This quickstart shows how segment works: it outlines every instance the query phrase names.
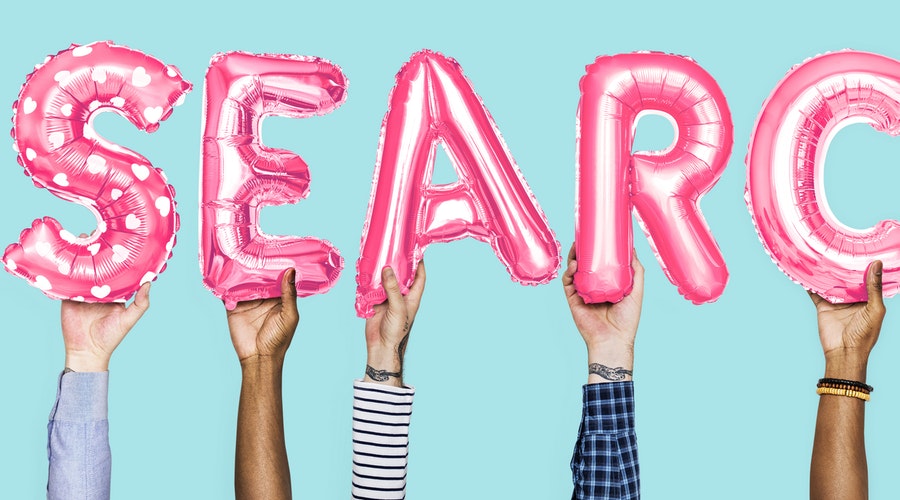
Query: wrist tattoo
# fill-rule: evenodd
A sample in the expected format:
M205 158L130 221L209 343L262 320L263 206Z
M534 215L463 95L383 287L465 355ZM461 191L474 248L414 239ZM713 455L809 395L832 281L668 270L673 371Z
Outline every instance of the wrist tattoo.
M382 382L389 380L390 377L395 377L400 378L403 374L400 372L391 372L384 370L377 370L368 365L366 367L366 375L370 377L373 381Z
M589 363L589 374L596 374L607 380L614 381L619 381L624 380L626 375L630 376L633 375L632 370L627 370L622 367L613 368L597 363Z

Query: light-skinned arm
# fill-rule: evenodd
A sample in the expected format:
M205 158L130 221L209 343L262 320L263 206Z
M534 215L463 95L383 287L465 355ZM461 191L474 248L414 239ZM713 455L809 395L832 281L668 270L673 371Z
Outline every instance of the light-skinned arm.
M574 485L573 500L636 500L640 498L640 484L636 437L634 423L634 402L632 377L634 361L634 345L642 307L644 279L644 270L635 253L632 262L634 274L632 291L618 303L587 304L575 289L574 276L578 266L574 243L568 255L567 267L562 277L563 288L574 322L586 345L588 357L588 383L583 386L583 410L580 428L571 464Z
M365 333L367 348L367 362L364 381L401 387L403 383L402 375L403 361L410 332L418 309L425 284L425 265L421 261L417 268L415 277L407 295L402 295L396 276L390 267L385 267L382 272L382 286L387 296L386 301L374 307L375 314L365 322Z
M410 332L418 310L425 283L425 264L420 262L413 282L406 296L402 295L395 275L389 267L382 270L382 285L388 300L376 306L374 316L366 320L365 333L367 348L367 361L364 380L355 382L353 416L353 460L352 497L361 499L400 500L405 498L409 422L411 416L414 388L403 385L403 363Z
M574 283L574 275L577 268L574 244L568 255L567 267L562 278L564 291L575 325L587 346L589 372L588 383L603 383L627 380L632 380L634 357L634 344L642 307L644 270L635 253L632 262L634 271L633 290L618 303L609 303L587 304L576 291Z
M106 499L110 498L111 462L108 431L108 369L113 352L148 309L150 283L142 285L130 305L115 303L89 303L64 300L61 304L61 326L65 347L65 370L59 379L57 399L51 412L48 433L49 476L47 490L47 499Z
M821 395L819 402L810 472L810 499L815 500L827 500L834 499L851 500L868 498L868 480L864 436L864 421L865 401L853 397L829 395ZM867 302L847 304L832 304L817 294L809 294L816 307L819 335L825 358L825 377L855 381L865 383L869 355L879 336L885 312L882 294L882 261L875 261L868 268L866 274Z
M282 397L282 373L285 356L299 321L294 269L288 269L281 279L281 297L269 299L239 302L234 310L226 312L233 344L242 368L242 381L238 416L235 465L235 494L237 500L282 500L291 498L291 480L285 442Z

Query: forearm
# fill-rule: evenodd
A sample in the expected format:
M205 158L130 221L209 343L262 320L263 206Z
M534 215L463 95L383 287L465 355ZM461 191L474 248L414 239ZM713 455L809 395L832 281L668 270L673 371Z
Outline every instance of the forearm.
M235 493L238 500L254 499L265 500L291 499L291 486L290 473L284 437L282 394L282 360L274 357L255 357L242 361L242 382L238 418L235 465Z
M814 500L839 498L849 500L868 498L867 466L864 436L864 421L865 401L853 397L829 395L820 395L811 465L810 484L810 498ZM825 377L866 382L867 356L840 356L826 357Z
M108 372L81 373L69 372L60 376L57 399L51 412L48 427L48 447L49 469L47 496L48 500L82 499L97 500L110 499L111 460L108 433L107 407L108 399Z

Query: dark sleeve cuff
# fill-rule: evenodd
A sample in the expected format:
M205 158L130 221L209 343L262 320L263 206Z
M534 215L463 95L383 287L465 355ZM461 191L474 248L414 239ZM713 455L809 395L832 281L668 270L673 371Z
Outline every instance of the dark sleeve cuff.
M583 385L583 433L617 433L634 431L634 404L633 385L632 381L590 384Z

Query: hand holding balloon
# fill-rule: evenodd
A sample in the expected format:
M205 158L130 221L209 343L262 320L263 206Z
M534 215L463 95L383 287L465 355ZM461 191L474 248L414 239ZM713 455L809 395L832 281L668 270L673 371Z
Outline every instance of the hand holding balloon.
M642 306L644 269L633 251L631 264L634 270L634 280L631 292L618 302L588 303L575 291L574 277L578 267L574 243L568 255L567 267L562 277L562 282L567 301L575 324L587 346L589 365L598 364L627 373L621 380L630 380L633 367L634 347ZM604 379L595 372L592 367L588 383L606 382L612 379Z
M150 283L144 283L138 291L133 302L129 305L118 303L89 303L66 300L61 301L61 323L66 355L65 366L77 372L98 372L107 370L112 353L149 307L149 297Z
M281 297L239 302L235 308L227 311L228 324L235 350L242 365L248 362L262 358L269 358L282 363L299 321L299 315L296 302L297 296L295 284L295 269L287 269L281 279Z
M390 267L385 267L382 271L382 286L388 300L374 306L374 315L365 321L365 332L368 354L365 381L385 383L398 387L402 386L402 375L403 361L410 332L418 310L425 285L426 276L424 262L420 261L416 270L415 278L406 296L402 296L396 275Z
M820 339L826 360L826 377L863 381L865 380L868 357L878 338L886 310L883 302L882 287L883 265L881 261L873 261L865 272L868 301L848 304L832 304L822 297L812 292L808 292L816 308Z

